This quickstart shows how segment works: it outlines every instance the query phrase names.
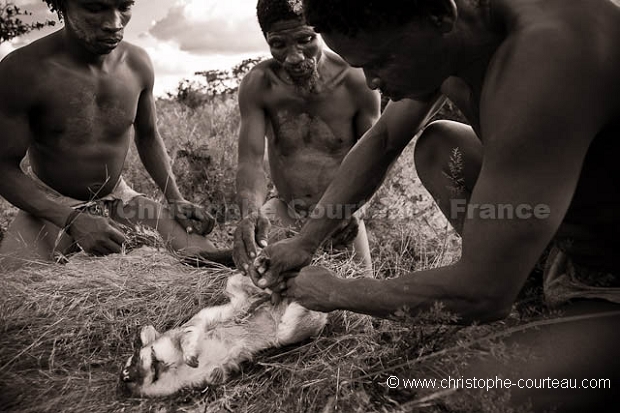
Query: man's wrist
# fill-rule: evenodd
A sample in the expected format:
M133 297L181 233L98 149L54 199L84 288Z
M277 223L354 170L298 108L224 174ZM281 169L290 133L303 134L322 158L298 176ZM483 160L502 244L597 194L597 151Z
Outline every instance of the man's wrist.
M77 209L73 209L67 216L66 218L63 226L63 230L67 233L69 233L70 228L77 218L82 212L81 210Z

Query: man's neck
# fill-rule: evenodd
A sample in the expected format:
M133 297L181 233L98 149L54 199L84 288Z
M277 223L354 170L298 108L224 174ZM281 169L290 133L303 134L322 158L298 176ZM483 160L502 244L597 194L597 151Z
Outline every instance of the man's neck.
M105 61L106 62L110 54L103 55L94 53L88 50L75 38L71 34L65 27L62 33L62 38L66 49L70 57L75 61L93 68L103 69Z
M476 89L481 88L486 70L497 49L505 37L503 24L498 20L499 16L495 15L492 7L495 2L491 0L481 0L475 1L465 0L458 3L459 7L459 14L453 45L457 57L455 65L455 76L462 78L468 84Z

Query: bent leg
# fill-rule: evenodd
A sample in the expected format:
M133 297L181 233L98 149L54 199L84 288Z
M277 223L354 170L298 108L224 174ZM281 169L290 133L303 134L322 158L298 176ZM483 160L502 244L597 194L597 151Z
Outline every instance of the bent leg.
M351 252L354 259L359 263L363 265L364 269L364 275L372 276L373 270L367 233L364 221L360 219L358 223L358 232L352 244Z
M415 153L415 163L418 174L423 184L435 200L446 217L460 235L466 214L465 205L469 203L470 196L477 179L482 163L483 147L472 128L466 124L450 121L435 121L428 125L416 142Z
M531 402L534 411L550 410L556 406L558 412L602 411L620 400L620 395L616 388L620 374L620 358L617 353L620 343L620 305L591 300L578 302L567 306L561 317L534 327L515 332L503 340L510 359L497 359L491 355L473 360L462 374L466 378L493 379L498 376L518 384L506 389L499 389L494 392L511 392L511 404L518 406ZM563 379L567 388L561 388Z
M65 233L58 237L60 229L50 222L39 219L23 211L19 211L10 225L0 246L0 268L14 270L26 264L38 261L51 261L59 254L63 255L79 250L71 237Z
M142 196L138 196L124 206L119 202L119 207L111 212L111 217L115 220L126 225L141 225L155 229L159 233L170 250L184 258L191 258L202 259L232 266L232 250L218 250L211 241L199 234L188 234L181 224L176 221L168 208L159 203Z

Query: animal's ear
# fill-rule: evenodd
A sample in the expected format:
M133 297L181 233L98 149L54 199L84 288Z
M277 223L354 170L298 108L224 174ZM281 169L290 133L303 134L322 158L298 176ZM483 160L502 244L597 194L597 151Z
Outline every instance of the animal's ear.
M151 343L157 339L160 335L160 334L152 325L148 325L143 327L142 328L139 335L140 343L140 347L143 347Z

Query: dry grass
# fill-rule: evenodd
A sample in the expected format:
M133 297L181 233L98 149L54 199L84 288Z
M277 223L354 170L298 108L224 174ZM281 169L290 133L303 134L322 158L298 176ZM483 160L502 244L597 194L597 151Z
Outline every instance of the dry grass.
M437 309L424 319L400 323L343 312L331 313L329 325L319 338L288 348L262 353L228 384L199 391L188 391L176 397L160 400L123 399L117 391L118 376L122 365L131 352L134 335L141 325L151 324L163 330L178 326L203 307L221 303L223 286L230 270L223 268L200 270L184 266L162 251L144 247L128 254L97 258L75 255L68 264L34 264L28 268L0 276L0 349L0 411L33 412L225 412L307 412L334 411L357 412L388 412L411 411L413 401L423 394L409 390L392 391L384 385L390 373L423 378L450 369L467 358L466 347L461 342L495 330L489 326L463 328L442 324L450 318ZM344 277L350 277L356 272L353 263L321 257L318 263L330 267ZM505 410L482 410L469 404L466 411L509 411ZM454 345L456 351L440 352Z
M0 412L338 412L392 412L429 411L506 412L511 411L489 395L463 400L441 393L386 388L385 379L391 374L414 378L424 378L454 370L476 351L470 344L506 328L504 323L466 328L449 325L450 316L437 309L419 318L395 322L344 312L330 313L329 324L320 337L293 347L261 353L254 362L243 364L243 371L226 384L159 400L123 399L117 391L118 376L123 363L132 352L131 343L139 326L148 323L162 330L178 326L203 307L223 302L222 289L230 270L222 268L202 270L184 266L164 251L145 247L123 255L93 258L80 255L72 257L68 264L37 264L14 273L0 274ZM211 208L219 217L218 240L227 243L236 218L228 212L234 196L234 172L236 168L236 135L239 121L235 99L215 100L201 110L192 111L170 101L158 102L160 130L173 159L181 188L188 198ZM377 278L397 277L414 270L448 264L459 257L459 241L418 181L412 162L412 147L408 148L369 207L368 225ZM156 198L159 194L132 150L126 164L125 179L138 190ZM317 261L345 277L355 276L355 266L349 261L320 256ZM15 211L0 198L0 229L5 228ZM375 213L385 206L408 212L398 215Z

